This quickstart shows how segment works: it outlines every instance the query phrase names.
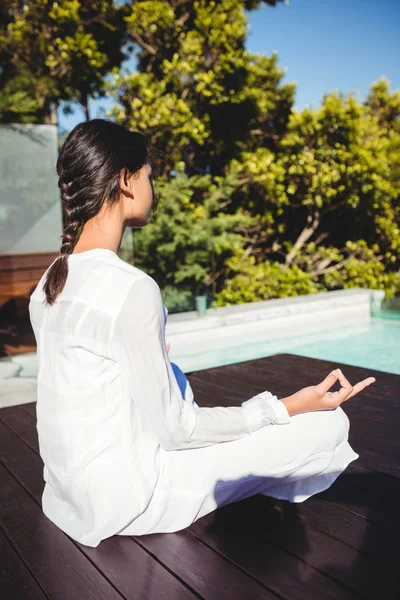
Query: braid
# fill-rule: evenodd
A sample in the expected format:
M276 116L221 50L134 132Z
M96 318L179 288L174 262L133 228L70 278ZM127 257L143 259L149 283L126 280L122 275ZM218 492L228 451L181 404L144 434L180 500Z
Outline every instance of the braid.
M43 287L46 297L47 303L51 305L55 302L57 296L61 292L65 285L68 274L68 267L67 256L71 254L78 240L78 232L83 222L82 214L84 210L84 206L74 206L74 200L79 200L81 190L78 189L73 195L69 192L76 186L76 182L67 182L61 177L59 180L58 185L61 191L61 195L65 210L67 223L63 232L60 254L48 273L47 279Z
M60 254L60 256L66 256L72 253L75 245L76 245L78 236L77 233L81 225L81 220L77 218L76 220L69 222L64 229L62 240L62 244Z
M83 219L82 215L84 211L84 206L74 205L74 201L78 200L81 193L76 181L67 182L61 177L58 183L61 191L61 195L65 210L67 223L63 233L60 256L63 257L71 253L77 242L78 237L77 232L83 223ZM76 192L71 194L73 188L78 188Z

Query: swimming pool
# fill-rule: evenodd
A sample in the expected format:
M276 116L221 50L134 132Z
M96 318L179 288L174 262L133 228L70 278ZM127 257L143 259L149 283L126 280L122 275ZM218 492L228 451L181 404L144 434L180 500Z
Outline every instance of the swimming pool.
M355 319L353 323L347 321L343 328L339 325L322 328L315 332L281 338L268 337L264 340L238 345L233 345L215 350L211 347L196 353L191 353L190 363L196 367L190 370L199 370L268 356L279 353L289 353L341 363L358 366L400 374L400 320L372 317L369 321L361 323Z

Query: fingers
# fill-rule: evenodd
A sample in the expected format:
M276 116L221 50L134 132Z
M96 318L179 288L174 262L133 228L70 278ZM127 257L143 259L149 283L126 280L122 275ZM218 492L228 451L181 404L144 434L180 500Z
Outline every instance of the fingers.
M368 386L376 381L375 377L370 377L363 380L352 386L341 370L339 368L334 370L317 386L321 392L326 393L338 379L341 386L341 389L337 392L339 403L340 403L354 396Z
M359 382L355 385L353 386L353 390L351 394L346 398L346 400L354 396L368 386L375 382L377 380L373 377L369 377Z
M347 399L353 395L354 395L354 389L353 387L348 380L344 375L340 369L337 369L337 370L339 377L339 381L342 387L341 388L338 393L340 403Z
M339 376L338 369L335 369L325 377L325 379L316 386L319 390L320 391L324 394L331 388L334 383L338 380Z
M347 394L342 393L342 401L347 400L352 397L353 397L362 390L369 385L370 385L376 381L375 377L370 377L363 380L352 386L340 369L338 369L339 373L339 381L341 385L351 392ZM339 398L341 398L342 388L339 392Z

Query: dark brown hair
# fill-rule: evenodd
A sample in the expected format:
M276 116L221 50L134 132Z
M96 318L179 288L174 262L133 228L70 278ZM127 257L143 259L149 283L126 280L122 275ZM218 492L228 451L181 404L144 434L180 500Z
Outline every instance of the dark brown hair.
M69 134L61 148L56 165L59 186L66 217L66 224L62 237L60 255L49 270L43 287L47 303L52 305L64 287L68 273L67 255L71 253L78 240L84 224L98 213L105 202L110 206L118 201L120 193L119 179L121 170L126 168L125 178L138 172L144 164L150 163L151 150L145 138L141 133L133 131L105 119L95 119L77 124ZM158 195L154 199L152 210L157 209Z

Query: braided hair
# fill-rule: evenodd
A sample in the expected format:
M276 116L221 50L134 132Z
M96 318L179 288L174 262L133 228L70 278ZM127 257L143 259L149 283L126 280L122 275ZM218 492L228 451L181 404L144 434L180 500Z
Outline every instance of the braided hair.
M64 141L57 160L56 168L59 178L58 183L66 217L66 225L63 232L60 254L49 270L43 287L47 304L53 305L65 285L68 273L68 265L67 256L72 253L85 223L97 215L105 202L110 207L118 201L120 196L119 178L121 170L125 168L125 182L128 174L132 175L138 172L144 164L150 163L151 150L145 138L141 133L133 131L105 119L93 119L75 126ZM157 207L157 195L152 208L153 212Z

